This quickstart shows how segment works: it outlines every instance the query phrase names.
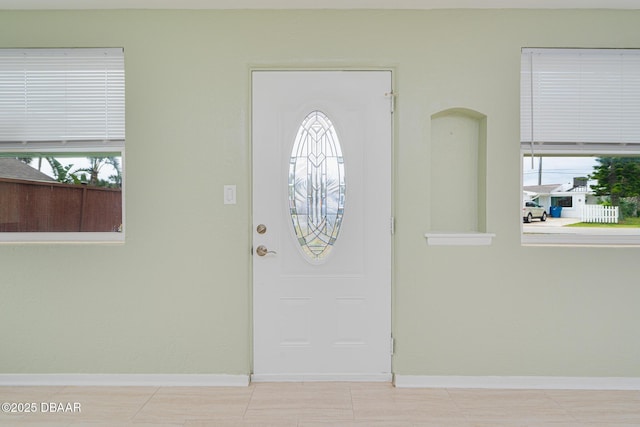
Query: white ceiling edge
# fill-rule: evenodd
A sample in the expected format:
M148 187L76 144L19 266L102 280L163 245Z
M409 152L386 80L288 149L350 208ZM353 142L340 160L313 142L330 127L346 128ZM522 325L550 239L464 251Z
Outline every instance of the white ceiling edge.
M72 9L76 10L87 9L640 9L640 0L0 0L0 10L63 10Z

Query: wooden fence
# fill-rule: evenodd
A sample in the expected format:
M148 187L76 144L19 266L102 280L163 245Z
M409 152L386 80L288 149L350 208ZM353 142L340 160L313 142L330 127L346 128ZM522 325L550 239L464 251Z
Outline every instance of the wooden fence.
M619 210L618 206L587 205L583 205L581 212L581 221L591 223L618 223Z
M72 185L53 182L45 182L0 178L0 232L110 232L119 231L122 223L122 190L82 185Z

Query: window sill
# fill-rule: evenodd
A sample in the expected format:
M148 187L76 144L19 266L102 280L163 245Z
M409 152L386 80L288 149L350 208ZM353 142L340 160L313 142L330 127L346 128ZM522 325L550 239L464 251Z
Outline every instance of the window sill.
M482 246L491 245L495 234L491 233L443 233L434 232L425 234L428 246Z
M522 245L527 246L583 246L606 247L640 247L640 235L636 234L618 234L604 233L600 234L592 232L589 234L565 233L541 234L523 234L521 241Z

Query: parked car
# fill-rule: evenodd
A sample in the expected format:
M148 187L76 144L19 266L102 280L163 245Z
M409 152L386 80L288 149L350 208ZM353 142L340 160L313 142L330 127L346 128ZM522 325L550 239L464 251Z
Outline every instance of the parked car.
M538 218L542 221L546 221L547 215L545 208L532 201L525 201L523 208L523 221L526 223L530 223L533 218Z

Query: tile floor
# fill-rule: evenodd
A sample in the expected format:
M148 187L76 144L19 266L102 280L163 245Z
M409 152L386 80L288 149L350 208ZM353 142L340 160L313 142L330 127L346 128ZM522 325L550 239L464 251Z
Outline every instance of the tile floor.
M111 427L215 427L327 427L331 426L396 427L621 427L640 426L640 391L492 390L448 389L399 389L384 383L259 383L244 387L0 387L0 403L36 403L36 412L19 414L0 412L0 426ZM79 403L81 412L61 413L52 412L51 401L54 410Z

